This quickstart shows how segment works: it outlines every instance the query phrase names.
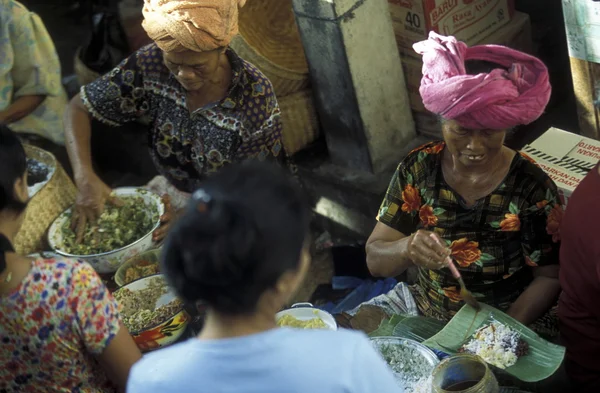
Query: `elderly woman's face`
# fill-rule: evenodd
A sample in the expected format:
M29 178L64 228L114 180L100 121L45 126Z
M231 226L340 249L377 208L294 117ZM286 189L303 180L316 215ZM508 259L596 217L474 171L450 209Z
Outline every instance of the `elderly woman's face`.
M448 151L453 155L453 157L466 166L483 165L493 163L495 158L501 153L506 135L506 131L500 130L472 130L461 127L456 121L450 120L444 120L442 124L443 137L446 143Z
M205 52L182 51L184 52L164 52L164 60L165 64L182 86L189 91L193 91L202 89L206 83L216 78L220 64L221 56L225 55L223 49Z

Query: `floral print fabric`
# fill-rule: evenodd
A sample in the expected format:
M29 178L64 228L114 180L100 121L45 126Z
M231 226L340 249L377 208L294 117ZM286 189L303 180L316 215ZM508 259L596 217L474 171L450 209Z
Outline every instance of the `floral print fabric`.
M527 158L517 154L504 181L489 195L468 208L461 197L445 182L442 172L441 159L445 144L441 142L434 142L412 151L399 166L392 179L378 216L380 222L408 236L419 229L432 231L439 235L450 249L452 258L458 266L467 286L479 301L506 310L532 280L532 271L527 266L534 267L558 263L558 252L560 237L559 226L563 211L555 184L544 172ZM460 288L448 269L437 271L419 268L418 282L419 290L414 293L421 312L426 315L447 319L462 307L463 303L459 294Z
M216 171L226 164L252 158L262 160L284 160L281 132L280 110L270 81L254 66L238 57L232 49L227 50L233 73L232 86L227 97L220 102L201 108L190 114L186 100L186 92L164 64L162 51L154 43L139 50L106 75L81 89L81 96L87 108L96 119L113 126L119 126L131 121L144 119L150 122L148 137L152 158L159 172L181 191L194 192L205 176Z
M0 392L115 392L93 356L102 353L120 329L117 304L91 266L85 263L70 260L36 259L32 264L32 269L17 289L5 295L0 295Z

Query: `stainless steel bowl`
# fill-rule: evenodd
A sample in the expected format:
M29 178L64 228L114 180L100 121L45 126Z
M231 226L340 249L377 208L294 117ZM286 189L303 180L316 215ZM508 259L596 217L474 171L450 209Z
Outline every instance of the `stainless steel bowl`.
M373 337L371 340L374 346L382 355L396 376L399 385L406 392L428 392L431 387L431 376L434 369L439 362L437 356L427 347L413 340L396 337Z

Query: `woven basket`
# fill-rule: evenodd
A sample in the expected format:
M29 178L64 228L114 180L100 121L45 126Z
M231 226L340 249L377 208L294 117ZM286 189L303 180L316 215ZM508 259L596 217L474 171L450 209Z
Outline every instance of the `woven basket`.
M305 90L285 97L279 98L279 102L283 127L283 143L287 154L292 155L306 147L318 138L320 133L317 114L312 96L312 90Z
M24 255L44 251L46 247L46 233L50 225L60 214L74 203L76 194L76 188L64 170L51 153L30 145L24 145L27 156L35 159L47 165L56 167L53 176L30 200L25 213L25 217L22 225L14 240L14 246L17 253Z
M305 57L304 50L292 9L292 0L251 0L239 12L239 35L231 42L231 47L244 59L258 67L271 81L278 96L285 96L303 89L307 87L309 83L308 65Z
M102 75L88 68L83 62L80 57L81 53L81 48L78 48L75 54L74 59L74 68L76 77L78 82L80 86L84 86L98 79Z

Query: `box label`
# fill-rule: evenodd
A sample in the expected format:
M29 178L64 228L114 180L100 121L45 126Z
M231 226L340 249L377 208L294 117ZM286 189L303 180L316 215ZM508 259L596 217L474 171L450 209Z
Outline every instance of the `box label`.
M510 21L512 11L508 0L388 0L391 17L398 45L403 52L410 55L415 55L411 45L427 38L429 31L435 31L443 35L450 35L471 45L481 38L490 34Z

